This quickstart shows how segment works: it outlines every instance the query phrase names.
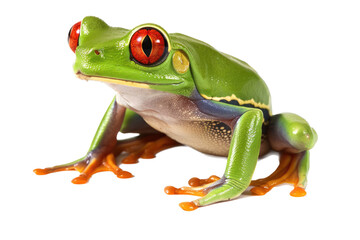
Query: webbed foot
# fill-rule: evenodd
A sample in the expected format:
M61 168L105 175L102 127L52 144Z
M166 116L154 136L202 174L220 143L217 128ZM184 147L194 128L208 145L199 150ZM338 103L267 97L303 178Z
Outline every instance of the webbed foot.
M285 183L294 184L294 189L290 193L291 196L296 197L301 197L306 195L305 189L307 180L306 177L308 169L309 154L307 151L300 153L295 154L287 153L280 153L280 162L278 167L272 174L265 178L252 181L249 186L254 186L250 191L255 195L264 195L274 187L281 184Z
M168 148L180 145L179 143L162 134L150 134L148 135L143 135L130 139L119 141L111 153L92 154L97 150L91 151L84 157L73 162L66 164L48 168L40 169L35 169L34 172L38 175L44 175L55 172L64 171L79 171L80 175L72 180L72 183L77 184L82 184L87 183L92 175L99 172L107 171L111 171L119 178L129 178L134 176L132 174L119 168L116 162L116 156L123 153L128 155L122 160L122 163L137 163L139 158L154 158L157 153Z
M124 171L116 165L115 156L111 153L101 158L93 158L89 155L83 159L80 160L73 163L42 169L35 169L34 172L38 175L44 175L55 172L64 171L69 171L76 170L80 172L80 175L72 180L72 183L77 184L82 184L87 183L92 175L98 172L107 171L112 171L117 177L122 178L129 178L133 176L130 172Z
M203 197L207 195L208 192L221 184L220 181L219 183L220 178L214 175L213 175L206 179L192 178L188 181L188 183L190 187L185 186L180 188L176 188L172 186L167 186L164 190L166 194L171 195L179 195L181 194L197 196ZM184 210L187 211L191 211L196 209L200 206L199 201L195 200L196 201L188 202L183 202L178 205Z

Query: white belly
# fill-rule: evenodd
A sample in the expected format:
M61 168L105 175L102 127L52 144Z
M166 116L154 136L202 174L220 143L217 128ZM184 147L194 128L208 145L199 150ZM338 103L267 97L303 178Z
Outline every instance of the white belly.
M232 134L233 126L227 125L218 121L215 117L202 113L198 108L194 102L187 98L180 95L173 94L150 89L143 89L121 85L110 84L117 92L117 102L125 107L130 109L138 114L153 128L165 134L171 138L185 145L189 146L202 152L215 155L226 156L228 155L229 148Z

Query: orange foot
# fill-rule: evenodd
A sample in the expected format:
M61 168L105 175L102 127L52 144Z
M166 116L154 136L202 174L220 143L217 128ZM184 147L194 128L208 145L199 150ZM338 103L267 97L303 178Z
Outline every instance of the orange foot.
M98 172L107 171L112 171L117 177L122 178L129 178L134 176L130 172L124 171L116 165L115 158L113 154L109 154L103 158L99 159L95 158L92 159L86 158L83 160L72 164L57 166L49 168L41 169L35 169L34 172L38 175L43 175L55 172L76 170L80 172L80 175L72 180L72 183L77 184L82 184L87 183L92 175Z
M35 169L34 172L38 175L43 175L55 172L64 171L71 171L76 170L80 172L80 175L72 180L72 183L77 184L82 184L87 183L92 175L98 172L106 171L110 171L120 178L129 178L134 176L130 173L122 170L116 163L115 157L120 154L129 154L121 161L124 163L137 163L139 158L154 158L157 153L168 148L180 145L179 143L162 134L156 134L150 135L143 135L130 139L119 141L113 152L102 158L92 158L90 154L83 158L71 163L43 169Z
M274 187L281 184L285 183L294 184L294 189L290 193L291 196L296 197L301 197L306 195L306 192L304 188L298 186L299 177L298 176L299 155L284 153L280 153L280 163L278 167L272 174L265 178L252 181L250 186L254 186L250 191L255 195L264 195Z
M200 197L204 196L212 189L218 185L214 185L213 183L219 180L220 180L220 178L214 175L213 175L206 179L192 178L188 181L189 186L191 187L184 186L186 187L176 188L172 186L167 186L164 190L166 194L171 195L176 195L183 194L196 196L200 196ZM191 211L196 209L199 207L193 202L183 202L178 205L184 210L187 211Z

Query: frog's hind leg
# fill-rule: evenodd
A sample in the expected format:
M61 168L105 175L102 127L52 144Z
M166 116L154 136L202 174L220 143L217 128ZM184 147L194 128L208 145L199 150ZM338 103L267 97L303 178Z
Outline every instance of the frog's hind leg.
M280 184L286 183L293 184L295 188L291 191L290 195L296 197L300 197L306 194L305 190L307 179L306 177L307 175L309 164L309 151L305 151L297 154L280 153L280 163L278 168L269 176L263 179L259 179L251 182L250 186L254 186L251 190L252 193L256 195L264 195L274 187Z
M142 134L134 138L118 141L117 145L115 149L115 155L126 154L126 157L122 159L121 163L130 164L137 163L139 158L149 159L151 158L155 158L156 154L171 147L180 146L181 144L161 133L155 134Z
M307 182L307 174L309 167L309 150L315 145L317 138L317 134L304 119L294 114L288 113L272 116L267 134L272 149L280 153L280 162L278 167L271 175L266 178L252 181L250 185L254 186L251 190L252 193L258 195L264 195L274 187L283 183L289 183L294 185L294 188L289 195L296 197L304 196L306 194L305 189Z

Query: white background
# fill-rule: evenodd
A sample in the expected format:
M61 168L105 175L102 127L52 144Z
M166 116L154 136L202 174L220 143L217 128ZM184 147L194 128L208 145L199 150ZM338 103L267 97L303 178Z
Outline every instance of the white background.
M360 13L355 1L238 1L143 1L33 1L8 1L1 4L1 86L0 91L1 121L0 228L0 239L141 239L145 238L164 239L292 239L340 237L344 239L358 239L359 213L358 181L359 171L359 123ZM131 28L146 22L158 23L169 32L178 32L203 40L218 49L244 60L257 70L268 85L272 94L274 113L293 112L306 118L319 134L318 143L311 152L311 165L306 198L289 197L290 186L277 187L265 196L245 196L233 201L212 205L188 213L179 208L178 202L195 200L194 196L167 196L162 189L168 185L182 186L193 176L204 178L213 174L222 175L227 160L201 154L187 147L180 147L162 152L155 159L143 160L134 165L122 165L123 169L132 172L136 177L129 179L118 179L110 172L95 174L87 185L74 185L70 181L79 174L75 172L65 172L42 176L35 175L31 170L69 162L85 154L103 114L113 97L113 91L101 83L80 81L72 72L74 55L67 45L67 35L70 27L87 15L96 15L112 26ZM254 178L264 177L273 171L277 163L276 155L259 162Z

